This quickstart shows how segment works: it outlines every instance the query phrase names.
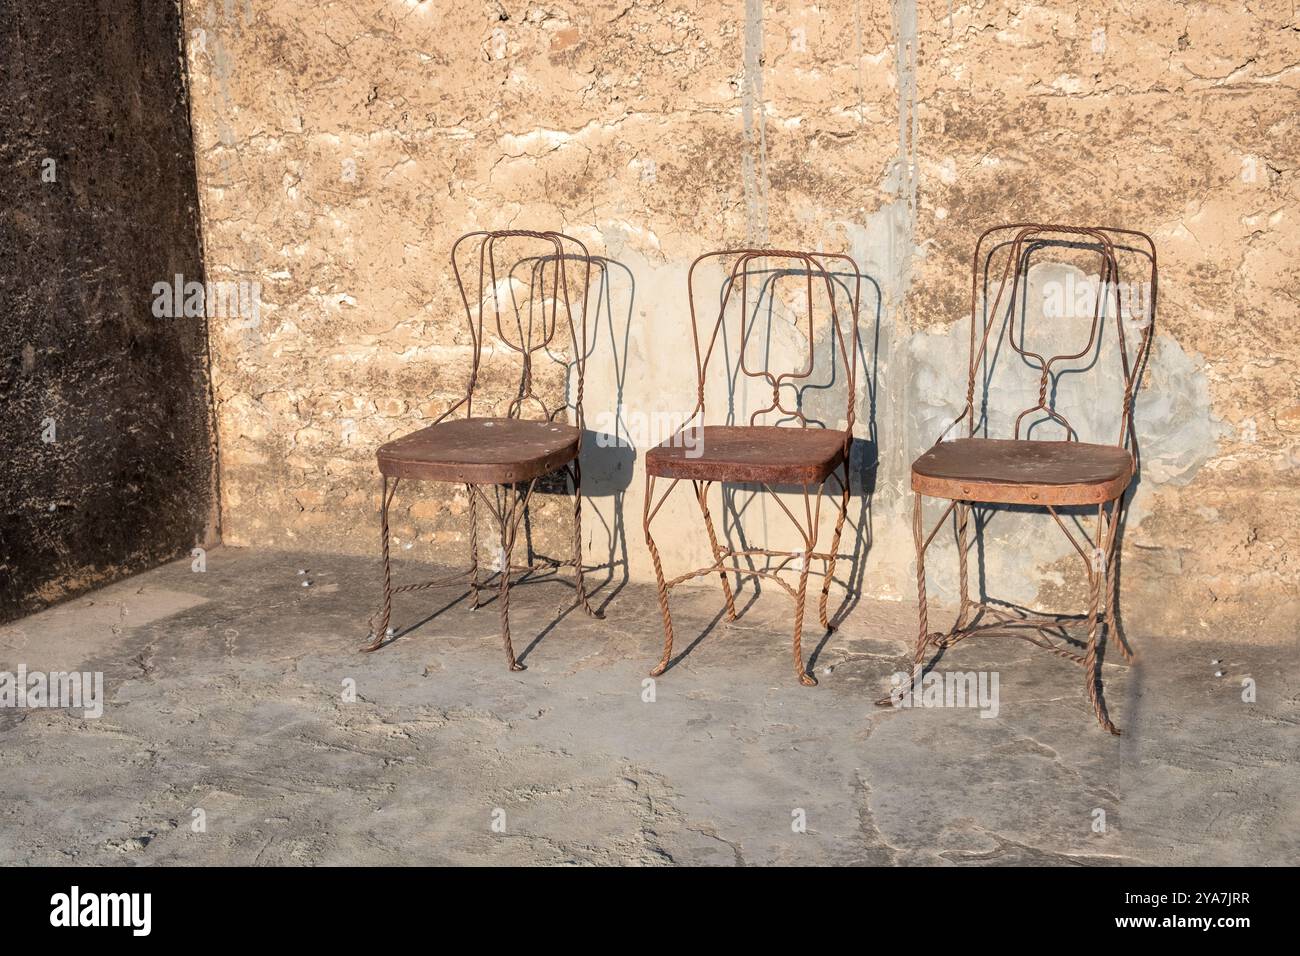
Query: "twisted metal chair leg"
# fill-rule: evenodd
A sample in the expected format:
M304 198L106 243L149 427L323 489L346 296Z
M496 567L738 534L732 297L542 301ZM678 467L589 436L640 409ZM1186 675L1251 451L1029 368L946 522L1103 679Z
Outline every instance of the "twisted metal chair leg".
M469 495L470 504L469 509L471 562L471 610L476 610L481 606L480 595L477 502L477 495L472 486L466 484L466 489Z
M1118 537L1124 504L1124 500L1122 496L1116 501L1111 518L1109 553L1106 563L1106 580L1107 602L1106 619L1108 636L1113 635L1125 661L1132 663L1134 656L1128 644L1126 637L1120 630L1118 612L1118 569L1117 564L1119 557Z
M958 504L957 510L960 602L957 620L953 632L964 630L967 623L967 617L971 602L969 596L968 553L968 526L971 509L969 505L963 502Z
M1097 623L1094 614L1090 613L1088 648L1084 662L1089 700L1100 725L1112 734L1118 736L1122 733L1109 718L1104 699L1100 689L1101 676L1099 661L1097 655Z
M810 569L811 560L807 555L815 546L815 528L814 538L807 548L800 572L796 599L793 644L793 653L794 669L799 682L805 686L816 686L817 680L805 671L802 656L802 636L808 574Z
M1101 568L1089 567L1088 647L1084 660L1088 696L1099 724L1113 735L1120 736L1121 732L1109 718L1101 686L1102 679L1098 654L1098 646L1101 629L1099 625L1099 610L1102 592L1106 585L1110 562L1107 556ZM1097 546L1103 555L1108 556L1113 529L1107 526L1104 503L1098 507Z
M511 561L517 527L515 512L520 500L516 486L506 486L502 508L500 530L501 566L499 588L500 625L502 640L509 670L516 672L525 670L525 666L516 660L511 640L509 617L509 594Z
M926 547L924 537L922 495L914 494L914 516L913 527L916 550L916 573L917 577L919 629L913 664L913 682L921 671L929 638L928 623L928 610L924 555Z
M831 544L825 577L822 587L819 602L819 621L823 629L827 631L833 630L827 615L828 597L833 578L841 535L846 518L849 499L849 465L846 457L844 468L844 473L841 478L842 490L840 508Z
M804 548L800 562L798 587L795 596L795 610L794 633L792 645L795 673L800 683L805 686L816 686L817 680L805 670L802 657L802 636L806 603L807 583L812 561L811 556L816 549L819 530L818 526L821 508L821 502L825 484L824 480L818 485L817 496L817 506L815 516L808 508L808 488L804 486L804 495L807 530L803 535Z
M1100 662L1097 654L1099 630L1097 617L1098 593L1100 589L1099 575L1094 575L1094 581L1090 586L1090 604L1088 624L1088 649L1083 663L1086 673L1086 688L1090 702L1100 725L1112 734L1118 736L1122 733L1110 720L1101 690L1101 681Z
M371 652L379 648L386 639L390 627L393 591L391 579L389 508L400 479L393 479L391 492L389 486L389 479L386 475L382 477L381 496L381 551L383 574L383 604L379 615L380 619L378 626L372 626L371 643L362 648L362 652Z
M707 494L710 482L695 482L696 495L703 517L715 563L721 564L722 559L722 552L719 546L707 501ZM726 571L722 570L719 575L724 595L728 621L735 621L737 616L732 589Z
M656 576L659 603L662 617L665 639L663 654L659 662L650 673L653 678L662 675L666 669L671 658L674 636L668 601L668 591L663 573L659 552L650 531L650 524L652 516L651 506L654 487L654 478L647 475L647 480L643 516L643 525L646 542L652 558Z

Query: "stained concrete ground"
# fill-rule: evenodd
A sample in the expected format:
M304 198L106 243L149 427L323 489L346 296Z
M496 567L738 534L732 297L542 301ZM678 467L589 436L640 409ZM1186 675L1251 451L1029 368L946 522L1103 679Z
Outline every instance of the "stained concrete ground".
M573 595L562 582L538 582L511 591L513 630L528 670L508 673L499 647L495 606L470 612L463 600L374 654L358 654L377 581L372 560L225 549L210 551L204 574L179 561L0 629L0 669L103 671L107 698L102 719L38 709L0 711L0 864L215 864L1278 864L1300 857L1297 668L1294 647L1134 636L1139 662L1104 667L1111 712L1127 734L1115 739L1094 724L1078 667L1019 641L989 637L948 651L939 671L998 671L999 713L986 719L975 709L884 710L871 704L903 664L915 621L910 605L861 602L825 642L809 616L818 688L802 688L790 672L788 599L769 590L731 626L719 621L717 588L677 589L673 599L681 651L705 634L655 686L650 703L643 682L661 647L654 588L605 583L596 598L607 604L604 622L570 612L548 628ZM458 595L453 591L402 596L397 611L404 630ZM1241 700L1245 677L1256 682L1256 702Z

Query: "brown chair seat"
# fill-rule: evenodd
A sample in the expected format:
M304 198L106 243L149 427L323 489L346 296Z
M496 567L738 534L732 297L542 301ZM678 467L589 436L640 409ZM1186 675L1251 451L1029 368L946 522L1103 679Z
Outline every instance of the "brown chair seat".
M647 452L646 469L651 476L679 479L801 485L822 482L844 461L845 432L812 427L742 426L696 426L678 434Z
M997 503L1047 505L1082 505L1108 502L1121 495L1131 480L1134 469L1133 456L1125 449L1117 446L1069 442L968 438L941 442L919 457L912 466L912 489L923 494L942 498Z
M468 484L495 484L528 481L557 469L578 455L580 429L565 423L505 418L470 418L442 422L405 435L380 447L378 451L379 468L383 475L396 478L432 480Z

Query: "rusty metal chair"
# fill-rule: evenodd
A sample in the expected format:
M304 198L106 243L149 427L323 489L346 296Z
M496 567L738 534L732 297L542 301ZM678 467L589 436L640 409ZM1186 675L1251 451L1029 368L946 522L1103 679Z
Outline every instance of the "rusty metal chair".
M855 359L858 349L858 311L861 283L857 266L849 256L777 250L746 249L707 253L695 259L688 274L688 292L697 374L697 404L676 435L647 453L643 528L655 570L665 637L663 656L650 676L662 675L671 661L674 634L668 601L671 588L694 577L719 574L728 620L736 620L735 597L727 574L773 580L795 600L793 648L794 671L802 684L810 687L817 682L804 669L801 645L808 575L814 559L827 563L819 605L819 622L828 632L827 601L848 504L850 452L856 401ZM750 320L748 292L751 264L760 259L783 260L799 266L777 271L777 278L802 275L806 281L808 359L804 369L774 375L768 368L751 369L745 347L757 323ZM706 498L713 482L758 485L772 497L793 523L805 545L801 552L725 546L718 541ZM706 377L735 287L741 288L736 374L765 382L772 389L771 404L752 413L746 425L706 424ZM678 483L685 480L693 485L714 560L710 565L665 581L659 551L651 534L651 522ZM814 372L815 334L814 285L824 285L829 303L830 347L833 363L836 344L843 363L847 396L844 430L812 427L803 412L800 385ZM695 271L703 261L735 257L723 289L720 307L707 342L702 346L695 297ZM840 508L829 552L816 552L823 489L831 476L840 484ZM836 305L835 285L826 267L835 268L837 262L849 268L853 277L851 346L847 345ZM802 488L804 525L772 489L792 485ZM769 412L800 426L756 425L755 420ZM778 575L786 569L799 571L795 587ZM737 562L763 558L768 566L741 568ZM659 478L671 482L656 502L655 488ZM794 408L785 406L785 389L794 390ZM816 507L812 506L810 490L816 486Z
M1101 686L1099 643L1103 631L1115 632L1125 659L1132 656L1117 628L1117 544L1125 492L1136 474L1138 459L1133 403L1152 338L1157 277L1155 246L1147 235L1127 229L1014 223L989 229L977 241L973 262L970 358L965 407L932 448L915 460L911 472L919 613L919 631L908 688L877 703L894 705L916 688L930 644L941 650L975 633L1002 631L1029 641L1084 666L1088 698L1102 728L1120 734L1108 715ZM967 565L968 529L972 508L979 506L1035 506L1048 511L1085 564L1090 600L1086 617L1016 612L970 597ZM1086 344L1077 352L1047 357L1026 347L1025 301L1031 253L1054 246L1097 254L1099 285ZM1111 445L1086 443L1056 407L1060 376L1097 362L1113 289L1116 347L1122 367L1123 392L1117 442ZM1004 337L1013 353L1038 374L1037 402L1015 416L1012 438L988 438L987 394L977 406L976 383L995 361ZM928 631L925 552L955 509L960 599L955 624L945 633ZM1124 323L1118 252L1150 264L1150 284L1146 315L1134 323L1141 335L1131 356ZM1007 256L992 304L979 322L981 255L987 240L991 244L983 267L989 276L998 253ZM939 520L926 535L922 507L926 496L949 501ZM1097 524L1092 539L1077 520L1078 539L1062 516L1095 510ZM1064 441L1032 439L1034 426L1050 421L1064 430ZM1068 626L1086 620L1087 642L1070 637ZM962 420L969 424L965 438L943 440ZM1082 655L1069 650L1062 642L1086 649ZM1022 421L1034 416L1022 437Z
M382 478L381 517L383 604L365 652L376 650L395 635L390 626L393 594L469 583L473 609L480 606L480 589L492 580L480 581L476 506L481 502L495 521L499 534L496 568L501 635L509 669L523 671L513 652L509 622L509 594L512 578L573 565L576 605L593 617L603 617L589 605L583 578L581 535L581 471L579 461L583 430L583 384L587 349L586 296L591 280L592 260L582 242L554 231L476 231L460 237L452 247L451 262L467 318L473 355L466 395L430 425L384 444L376 454ZM389 549L389 508L402 480L440 481L465 485L470 501L470 569L429 582L393 587ZM571 482L574 501L573 559L533 564L514 565L512 558L517 535L538 481L557 471ZM481 389L480 370L485 344L483 313L490 309L495 315L495 338L506 354L517 353L521 360L520 380L502 415L476 416L474 401ZM537 392L535 359L548 356L560 370L565 398L550 405ZM504 273L500 267L501 244L520 239L543 251L516 259ZM477 249L477 282L471 297L457 252L468 241ZM551 349L562 341L573 351L571 361ZM580 313L572 302L576 291L582 296ZM567 409L572 409L574 424L563 420ZM448 419L462 407L464 418ZM538 417L523 417L527 409Z

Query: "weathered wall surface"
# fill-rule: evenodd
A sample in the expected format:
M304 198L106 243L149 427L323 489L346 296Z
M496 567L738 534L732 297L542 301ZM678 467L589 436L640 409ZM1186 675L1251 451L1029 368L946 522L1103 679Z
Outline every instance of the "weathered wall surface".
M148 0L67 5L0 1L0 264L0 620L177 557L212 539L216 526L215 462L204 319L154 317L152 284L179 274L203 281L196 184L177 6Z
M235 543L372 552L376 536L375 446L438 415L464 389L468 348L446 257L454 237L473 228L560 227L609 259L586 388L590 439L586 451L588 561L644 581L651 572L641 536L641 455L694 400L684 294L687 265L702 250L747 243L850 252L865 273L858 454L850 539L864 542L851 580L869 594L913 597L908 466L961 406L972 246L985 226L1019 219L1130 226L1154 235L1161 261L1158 333L1137 414L1145 462L1127 528L1123 582L1130 624L1172 631L1230 629L1293 637L1297 620L1300 436L1297 180L1300 26L1291 3L1140 3L1121 13L1085 3L656 3L453 4L399 0L184 3L206 250L213 276L262 282L261 325L213 325L226 539ZM986 529L989 592L1060 605L1081 596L1076 557L1047 519L1004 516ZM426 487L398 501L397 545L423 557L464 558L466 500L453 489ZM655 522L669 574L703 563L706 547L693 503L683 494ZM771 502L754 501L739 522L752 539L784 540L786 519ZM539 517L540 533L563 539L566 509L551 501ZM935 559L935 587L950 594L952 574ZM1102 427L1101 403L1087 401L1083 419ZM790 342L776 341L774 359L797 358ZM1118 381L1102 373L1097 395Z

